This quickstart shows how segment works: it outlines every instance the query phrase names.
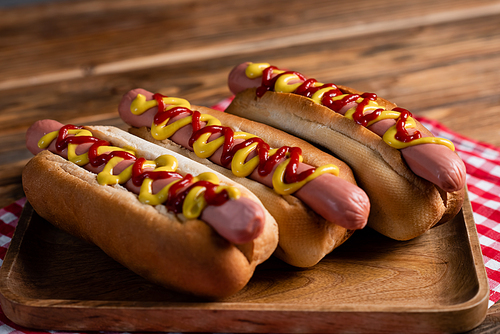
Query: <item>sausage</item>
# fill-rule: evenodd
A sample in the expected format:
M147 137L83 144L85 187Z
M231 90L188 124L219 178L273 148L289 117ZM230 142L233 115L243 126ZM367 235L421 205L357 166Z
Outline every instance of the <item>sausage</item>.
M323 174L306 184L293 194L326 220L349 229L362 229L366 224L369 213L369 200L365 193L357 186L343 179L331 174ZM131 108L132 101L141 93L149 101L153 100L153 93L140 89L136 89L125 94L120 103L118 109L121 117L125 122L134 127L151 127L155 116L158 112L158 107L151 107L139 116L132 113ZM193 126L184 126L175 132L169 139L189 150L194 150L188 141L193 135ZM273 188L272 176L277 166L286 158L282 158L275 166L272 172L263 177L256 168L248 177L269 187ZM216 164L224 166L221 160L223 145L208 158ZM305 163L298 163L298 173L315 168ZM188 116L187 114L177 116L168 121L169 125L180 118ZM242 142L242 139L236 139L230 148ZM217 136L212 135L209 141L215 140ZM201 126L201 130L207 125L205 124Z
M401 149L401 153L405 162L415 174L431 182L441 189L447 192L458 191L464 187L466 180L466 172L464 163L454 152L445 146L437 144L430 143L426 144L411 146ZM235 95L249 88L259 88L262 84L262 78L249 78L245 73L249 63L242 63L233 68L228 77L228 85L231 92ZM392 119L385 119L367 127L370 130L380 136L384 136L387 130L396 124L396 121ZM343 115L350 109L357 107L358 103L354 101L347 104L338 110L333 110ZM287 83L291 85L304 82L307 79L298 77ZM433 135L429 132L420 131L423 137L429 137ZM275 77L279 73L273 72L271 77ZM370 114L374 110L364 113Z
M236 200L230 200L221 205L208 205L203 211L200 218L215 229L221 236L230 242L236 244L244 244L249 242L257 237L262 233L265 219L263 209L255 202L245 197L241 197ZM26 147L35 155L44 150L38 146L38 141L45 135L51 132L60 130L64 125L54 120L41 120L34 123L26 132ZM178 177L172 177L170 178L157 180L153 182L153 193L157 193L168 184L180 178ZM47 149L52 152L68 159L67 148L61 151L56 149L56 141L54 140ZM126 168L130 166L133 162L125 160L114 168L113 173L117 175ZM105 163L95 167L88 163L82 167L97 174L104 169ZM134 193L139 194L140 187L133 184L132 179L130 179L125 183L125 187ZM92 144L82 144L77 147L76 153L80 155L87 152ZM179 190L181 193L186 187Z

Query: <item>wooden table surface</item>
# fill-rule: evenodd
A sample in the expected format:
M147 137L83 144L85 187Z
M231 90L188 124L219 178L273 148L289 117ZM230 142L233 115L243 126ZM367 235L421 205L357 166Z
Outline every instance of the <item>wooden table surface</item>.
M0 9L0 139L0 202L1 208L22 197L21 170L31 155L24 147L24 132L34 121L44 118L56 119L64 123L113 125L127 128L117 115L117 105L122 95L130 89L140 87L165 94L187 98L194 104L209 106L231 95L225 84L228 70L243 61L265 62L296 70L324 82L333 82L376 93L421 116L437 120L452 130L474 139L500 146L500 0L415 0L398 2L383 0L337 2L331 1L202 0L116 0L112 1L84 0L58 2ZM500 332L500 304L492 306L484 323L471 333Z

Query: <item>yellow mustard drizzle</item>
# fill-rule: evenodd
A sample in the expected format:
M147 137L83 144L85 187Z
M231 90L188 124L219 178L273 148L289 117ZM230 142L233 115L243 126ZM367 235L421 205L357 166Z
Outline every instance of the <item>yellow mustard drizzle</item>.
M124 184L130 180L132 176L133 163L117 175L113 175L113 168L125 159L120 157L113 157L107 162L102 171L97 174L97 180L100 185ZM196 186L189 191L183 203L182 214L188 219L195 219L199 217L204 209L207 205L204 195L206 188L201 186ZM152 185L154 180L150 178L145 178L142 183L138 197L139 201L145 204L154 205L158 205L164 203L168 198L168 190L176 183L183 179L176 180L170 183L158 192L154 194ZM178 165L177 159L173 156L166 154L160 156L153 161L147 160L143 163L143 169L158 171L176 172ZM193 178L192 183L203 180L208 181L216 185L215 192L219 193L225 190L230 199L239 199L241 194L238 188L231 186L220 185L218 177L213 173L209 172L204 172ZM83 166L89 163L88 152L78 156L75 152L77 144L70 144L68 146L68 160L80 166ZM58 137L59 131L53 131L43 136L38 143L38 148L45 149ZM135 156L135 150L103 145L98 147L97 152L99 155L105 153L116 151L125 151ZM76 129L74 130L68 130L68 134L76 136L92 136L91 131L84 129Z
M282 195L287 195L296 191L308 182L323 174L329 173L338 176L339 172L338 166L331 164L316 169L314 173L310 175L303 181L290 184L284 183L284 175L286 166L290 160L288 157L284 162L281 163L275 171L272 178L273 187L276 192ZM241 177L249 176L257 167L260 161L258 155L247 161L248 156L257 148L258 143L254 143L244 148L239 150L235 153L231 163L231 170L234 175ZM198 157L207 158L211 156L224 144L225 136L223 135L209 142L208 141L212 133L204 133L193 143L193 151ZM151 127L151 133L154 138L158 140L164 140L173 135L176 131L192 122L192 116L189 115L167 125L169 118L157 126L153 121ZM134 110L141 110L144 112L148 109L158 105L156 100L146 101L144 95L138 94L136 98L132 103ZM206 126L214 125L221 126L221 122L216 118L207 114L200 114L200 122L207 122ZM234 139L250 139L258 136L248 133L238 131L234 133ZM183 99L179 99L183 105L176 105L176 98L171 98L165 103L171 103L165 110L181 106L187 108ZM277 149L270 149L269 156L274 155ZM301 155L300 162L303 160Z
M125 159L118 157L114 157L109 160L102 171L97 175L97 179L98 183L102 185L119 184L125 183L131 178L132 174L132 164L125 169L118 175L113 175L113 168Z
M396 139L397 130L395 125L386 131L382 138L382 140L392 147L398 149L402 149L411 146L429 143L443 145L454 151L455 147L451 141L444 138L434 137L424 137L405 142ZM288 73L279 77L275 83L274 91L282 93L293 93L302 83L289 84L292 80L301 80L296 74ZM399 119L400 113L396 111L390 111L383 108L375 101L370 100L363 110L363 114L378 109L384 109L380 115L375 119L371 121L366 125L367 127L375 123L384 119ZM266 63L250 63L247 67L245 71L246 76L252 79L262 77L264 70L272 65ZM322 100L324 94L333 88L326 87L318 90L309 98L318 104L323 105ZM416 123L413 117L408 117L405 127L407 129L411 129L416 127ZM353 116L356 111L356 106L346 112L344 116L353 121ZM344 94L333 97L332 100L339 100L349 94ZM278 74L284 73L285 71L273 69L273 73ZM323 83L315 82L314 85L316 87L324 85ZM365 99L361 97L355 101L359 103Z
M262 77L263 73L263 71L271 65L267 63L249 63L245 71L246 76L251 79Z
M305 184L319 176L323 174L328 173L338 176L339 170L337 165L329 164L316 168L314 172L302 181L293 183L285 183L284 178L286 167L290 162L289 158L282 163L278 165L273 175L272 180L273 186L275 189L279 189L279 193L283 195L292 193L302 188Z
M154 100L147 101L145 96L139 93L136 98L132 102L130 108L131 112L135 115L140 115L149 109L157 106L157 102L153 99ZM181 107L190 108L190 104L187 100L179 98L171 97L163 97L164 104L170 104Z
M321 104L322 99L324 94L332 89L331 87L326 87L321 89L320 89L311 96L311 99L315 102L319 104ZM318 85L318 82L316 82L315 81L314 86L317 86L322 85L320 84Z
M254 143L239 150L235 153L233 158L231 162L231 169L234 175L241 177L246 177L250 175L258 166L260 161L259 156L256 156L246 162L248 156L255 150L257 149L258 143ZM276 154L277 149L270 149L269 152L269 156Z
M401 149L407 147L416 145L432 143L433 144L439 144L447 147L454 152L455 149L454 144L450 141L446 139L437 137L422 137L411 141L407 143L400 141L395 138L397 133L396 124L387 130L382 138L388 145L393 147L397 149ZM409 116L405 126L407 129L416 127L415 120Z
M40 149L46 149L51 143L53 141L58 137L59 131L52 131L54 132L50 132L40 138L37 145Z

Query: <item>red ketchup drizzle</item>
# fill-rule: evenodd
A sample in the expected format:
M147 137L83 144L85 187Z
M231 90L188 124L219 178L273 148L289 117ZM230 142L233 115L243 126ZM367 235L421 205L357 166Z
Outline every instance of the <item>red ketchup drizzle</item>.
M72 136L68 137L68 130L82 129L84 128L80 126L68 125L64 125L60 130L56 142L56 148L59 152L67 148L68 144L81 144L94 142L98 142L100 140L94 137L88 136Z
M304 96L309 98L313 96L318 90L323 89L328 87L333 88L326 93L330 98L342 94L342 92L338 89L336 85L330 83L319 86L314 86L317 81L316 79L306 79L301 73L293 71L286 71L277 75L273 77L273 70L278 68L274 66L271 66L263 70L263 74L262 79L261 86L257 88L256 95L261 98L266 91L273 91L275 86L276 81L283 75L293 75L297 76L299 80L303 81L301 85L292 93Z
M194 111L192 115L197 117L193 117L193 134L189 140L189 145L192 147L197 139L204 134L209 133L212 135L220 133L224 137L223 152L221 156L221 162L225 167L230 163L234 156L231 149L233 145L234 141L234 132L231 128L222 126L206 126L201 129L201 122L199 121L199 117L200 113L198 111Z
M282 75L286 75L290 74L298 76L299 80L306 81L306 78L301 74L297 72L291 71L286 71L278 75L273 77L273 70L278 68L274 66L271 66L263 70L262 81L261 86L256 89L256 96L261 97L268 91L272 91L278 78L282 76ZM311 87L312 82L307 84Z
M142 157L137 159L132 167L132 181L135 186L141 186L145 178L149 178L153 180L172 178L176 178L181 179L182 175L176 172L162 171L144 171L144 164L146 161L146 159Z
M296 89L294 93L300 95L305 96L310 98L318 89L321 89L318 87L314 87L313 85L318 81L314 79L307 79Z
M230 199L226 190L222 190L219 194L214 191L218 186L210 182L201 180L193 183L193 175L187 174L184 179L171 186L168 192L168 198L165 204L167 208L175 213L179 213L182 212L182 207L186 197L190 190L194 187L200 186L205 187L204 197L208 205L220 206Z
M413 140L418 139L422 137L421 133L417 130L411 135L410 136L405 126L407 121L408 117L412 117L412 114L407 110L403 108L397 107L393 109L393 110L401 113L399 118L397 119L396 128L397 131L395 137L398 140L405 143L410 142Z
M342 99L336 100L327 100L326 95L323 99L322 103L327 107L331 109L336 112L338 112L346 105L356 101L360 96L361 95L355 94L345 95Z
M246 140L234 146L234 132L231 128L223 126L208 126L202 127L202 123L200 120L200 112L196 111L192 111L183 107L175 107L165 111L166 106L163 102L163 96L157 93L152 96L158 101L162 101L158 105L158 112L155 116L154 121L156 125L160 124L169 118L178 115L182 112L188 112L192 117L191 125L193 130L192 135L189 139L188 144L192 147L195 141L199 139L203 134L210 133L211 135L218 134L225 136L221 158L221 164L227 167L231 162L234 156L237 151L258 141L257 149L259 160L258 172L260 176L270 175L277 163L290 152L290 161L286 168L284 179L285 183L292 183L302 181L310 175L314 173L315 168L309 169L297 174L299 161L302 152L300 148L284 146L279 149L273 156L269 157L270 146L260 138L255 137Z
M353 115L353 120L358 124L366 127L368 123L374 120L382 113L383 109L379 108L372 112L368 114L364 114L364 108L368 105L369 101L376 101L378 95L371 93L364 93L360 96L364 99L357 106L355 111ZM358 94L353 96L359 96Z
M268 91L272 91L273 86L271 83L277 81L272 79L273 70L278 68L274 66L269 66L269 67L263 70L262 80L261 85L256 89L256 93L257 97L261 97Z
M99 155L98 152L98 148L101 146L107 146L111 144L108 141L100 140L91 146L88 152L89 161L92 166L96 167L106 163L114 157L119 157L125 160L135 160L136 158L134 155L124 151L114 151L107 153Z
M341 99L333 101L332 98L344 93L333 84L326 84L316 87L312 86L318 81L312 78L306 80L304 76L297 72L289 71L281 73L273 77L273 70L278 68L274 66L270 66L263 71L261 86L257 87L256 96L261 97L268 91L273 91L276 80L281 76L287 74L293 74L305 81L292 93L310 98L314 93L320 89L327 87L332 87L332 90L325 92L322 98L321 103L332 110L338 112L349 103L355 102L358 98L362 97L363 101L356 106L356 110L353 116L353 120L358 124L366 127L368 123L376 119L381 114L384 109L380 108L369 114L364 115L363 110L370 100L376 101L378 95L371 93L363 93L362 95L354 94L349 94ZM422 137L420 132L416 131L410 136L405 127L408 118L413 116L408 110L397 107L391 110L400 112L401 114L396 123L396 133L395 138L400 141L405 143Z
M89 161L92 166L96 167L108 162L111 158L116 157L120 157L126 160L135 160L135 156L131 154L124 151L115 151L99 155L97 153L98 147L109 145L109 142L102 140L92 136L68 136L68 131L76 129L84 129L80 126L68 125L64 125L60 130L56 142L56 150L61 151L66 148L67 148L68 144L76 144L78 145L88 143L93 143L88 152Z
M318 82L314 79L308 79L297 88L293 93L300 95L310 98L319 90L326 88L332 88L324 93L323 92L322 102L323 104L323 100L330 99L338 95L340 95L343 93L333 84L324 84L320 86L313 86L314 82Z

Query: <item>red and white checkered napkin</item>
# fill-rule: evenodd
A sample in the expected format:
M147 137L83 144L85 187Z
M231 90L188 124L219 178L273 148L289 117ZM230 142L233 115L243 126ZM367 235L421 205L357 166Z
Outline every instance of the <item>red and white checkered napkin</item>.
M422 123L437 136L449 139L455 144L456 150L464 161L467 169L467 183L471 202L489 282L490 292L489 307L500 299L500 149L487 144L481 143L452 132L437 122L419 118ZM26 199L24 198L0 210L0 259L3 260ZM1 311L0 314L0 334L25 333L36 333L22 328L9 321ZM227 99L213 107L223 111L231 100Z

